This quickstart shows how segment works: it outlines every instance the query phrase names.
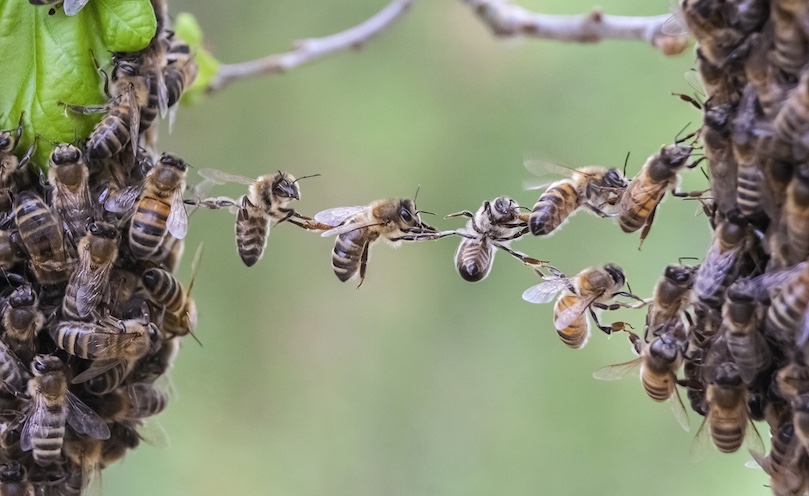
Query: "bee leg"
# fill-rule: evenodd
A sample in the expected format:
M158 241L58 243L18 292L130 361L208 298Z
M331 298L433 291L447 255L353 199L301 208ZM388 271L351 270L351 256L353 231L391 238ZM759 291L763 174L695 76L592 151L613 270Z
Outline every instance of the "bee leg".
M18 170L21 170L25 168L30 160L37 147L38 136L36 136L33 143L24 156L20 160L18 164ZM47 184L47 181L44 183ZM40 170L42 169L37 169Z
M496 242L493 244L498 248L503 250L511 255L516 258L520 260L526 265L533 267L544 267L550 262L536 259L528 256L522 253L511 249L506 246Z
M76 113L87 115L98 113L103 113L108 110L108 106L105 105L101 106L82 106L69 104L60 101L59 104Z
M658 204L652 209L645 223L641 232L639 245L638 250L640 251L643 243L651 228L652 223L655 215Z
M604 218L615 217L621 214L617 213L610 214L605 212L598 206L593 205L589 203L583 204L592 212L600 217Z
M370 243L366 243L363 247L363 250L361 254L360 263L360 281L357 286L357 290L361 286L364 281L367 266L367 262L369 254L369 249Z
M608 326L606 325L602 325L598 319L598 317L592 307L588 308L588 309L593 320L598 328L600 329L608 335L611 335L613 332L622 331L630 332L626 328L632 328L632 326L625 322L615 322ZM593 304L593 306L607 310L614 310L620 307L610 308L614 305Z
M446 215L445 218L462 216L472 218L474 218L474 214L468 210L464 210L464 211L457 212Z
M24 111L20 114L20 119L18 125L16 129L15 139L15 143L18 143L22 135L23 127L23 123Z
M710 191L710 189L704 189L706 190L693 191L689 192L675 191L671 193L673 196L681 198L700 198L706 193Z
M633 299L640 303L633 305L624 304L620 303L617 304L624 306L628 308L640 308L648 304L653 300L645 300L631 293L623 291L619 291L614 293L613 292L613 296L622 296Z

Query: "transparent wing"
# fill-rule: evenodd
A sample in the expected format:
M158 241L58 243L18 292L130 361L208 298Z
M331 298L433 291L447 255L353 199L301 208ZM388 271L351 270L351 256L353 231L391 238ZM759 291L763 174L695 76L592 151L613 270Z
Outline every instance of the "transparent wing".
M555 328L558 330L565 330L574 321L585 312L588 307L597 299L597 296L586 298L579 298L570 306L559 312L554 321Z
M83 434L93 438L102 440L109 439L110 435L109 429L105 422L95 412L82 402L72 393L68 391L66 396L67 416L67 422L73 429L76 433Z
M188 216L182 196L182 192L178 189L172 196L170 213L167 219L167 229L176 239L182 239L186 236L188 227Z
M674 389L674 393L668 400L673 413L678 423L686 432L690 432L690 427L687 412L678 390L675 385Z
M318 212L313 218L318 222L331 226L338 226L349 219L358 215L366 210L367 206L361 206L337 207Z
M168 93L162 68L155 65L153 72L155 76L156 91L157 95L159 112L161 118L165 118L168 108Z
M764 443L753 421L751 419L748 423L748 427L745 434L745 445L751 455L755 458L756 454L760 454L765 453Z
M96 306L100 299L111 268L111 266L99 269L91 273L89 266L89 261L90 257L85 257L77 270L84 271L76 277L76 281L80 281L81 284L77 290L76 299L76 308L78 313L81 317L85 317L89 316ZM87 259L87 264L84 263L84 259Z
M130 145L133 151L133 157L137 156L139 136L140 118L140 107L134 94L134 90L131 86L128 93L128 103L130 110Z
M803 346L809 339L809 307L804 312L801 320L799 332L796 336L796 344L799 348Z
M724 274L728 273L735 263L739 250L734 249L721 253L718 242L714 242L710 247L704 259L697 272L695 283L695 287L700 294L705 295L713 295L722 286L725 281Z
M89 0L65 0L63 5L64 11L66 15L71 16L75 15L82 10L83 7L87 4Z
M338 235L373 226L381 224L376 222L364 223L358 223L350 222L336 227L332 229L325 231L321 234L322 237L326 237L336 235Z
M692 442L690 450L690 457L692 462L698 462L704 459L706 455L711 448L712 443L709 426L709 413L703 420Z
M34 432L39 430L43 423L47 408L41 395L35 394L33 400L29 407L31 411L22 429L20 436L20 448L24 451L29 451L33 449L33 442Z
M749 284L745 284L751 291L751 296L760 299L768 295L771 290L777 290L789 283L801 273L806 268L809 263L804 261L793 266L780 270L763 274L749 280Z
M661 27L661 32L666 35L671 36L681 36L688 33L688 28L681 10L678 6L675 6L672 15L665 21Z
M115 213L123 213L132 210L140 198L144 184L141 184L129 186L119 190L112 194L104 203L104 207L107 211Z
M639 357L630 361L617 364L610 365L600 368L593 373L593 378L600 380L610 381L622 379L631 373L639 372L642 359Z
M555 278L543 282L530 287L523 292L522 297L527 302L539 304L547 303L553 300L556 295L567 287L568 280L565 278Z
M215 169L207 168L203 168L198 171L198 174L205 179L212 181L217 184L236 183L251 185L255 182L255 180L239 175Z
M122 362L122 360L94 360L90 366L86 370L72 378L71 383L76 384L84 382L101 375Z
M166 431L158 421L153 419L142 421L141 426L136 429L138 436L146 443L157 448L166 448L170 447L170 439Z
M535 190L544 189L557 182L559 176L566 177L572 177L576 174L576 170L562 165L547 161L535 159L529 159L524 162L525 169L538 177L533 179L524 180L522 185L524 190ZM555 177L557 179L550 179Z

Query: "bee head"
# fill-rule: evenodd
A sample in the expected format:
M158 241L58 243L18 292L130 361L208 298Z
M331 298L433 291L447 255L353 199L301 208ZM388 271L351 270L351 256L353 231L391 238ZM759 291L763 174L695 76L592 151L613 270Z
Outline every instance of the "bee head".
M664 278L678 286L690 286L693 281L696 271L696 267L673 264L666 267L664 273Z
M609 168L605 174L602 183L602 187L613 188L624 188L628 185L625 176L616 168Z
M9 297L8 302L14 308L30 307L35 305L37 300L36 294L30 284L27 284L16 289Z
M667 325L664 324L654 331L661 334L649 344L649 354L657 359L658 359L667 363L673 363L678 357L680 348L672 332L668 332Z
M404 199L400 201L398 215L405 226L414 227L420 224L420 222L414 200Z
M713 380L711 382L719 386L728 387L737 387L742 385L742 379L735 362L726 361L718 365L713 372Z
M80 149L70 144L59 144L54 150L51 155L51 161L56 165L61 165L67 163L75 163L80 161L82 157L82 154Z
M7 153L11 152L15 145L14 140L10 131L3 131L0 135L0 151Z
M122 77L134 77L140 75L140 61L139 57L132 57L130 54L116 53L113 56L113 69L111 79L115 81Z
M16 460L10 460L8 463L0 467L0 482L19 482L23 480L25 476L25 472L20 463Z
M296 179L289 173L278 171L278 172L272 184L272 191L275 196L286 199L293 199L300 200L300 189Z
M163 153L160 157L158 162L162 165L172 167L181 171L184 172L187 170L187 165L185 161L179 157L168 153Z
M517 215L519 207L515 201L509 197L501 196L491 202L490 212L490 216L493 221L507 221L515 218Z
M51 355L36 355L31 365L32 372L36 375L39 376L55 371L62 370L65 364L57 356Z
M608 263L603 268L605 272L609 275L616 287L622 287L625 283L625 276L621 267L616 264Z
M94 236L99 237L106 239L112 240L117 239L119 234L117 228L113 225L108 223L102 222L94 222L89 224L87 229L88 233Z

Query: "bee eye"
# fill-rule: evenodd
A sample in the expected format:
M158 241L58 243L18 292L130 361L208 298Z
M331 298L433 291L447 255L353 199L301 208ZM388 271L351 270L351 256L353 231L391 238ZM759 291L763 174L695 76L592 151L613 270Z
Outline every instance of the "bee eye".
M408 209L402 207L400 215L405 222L409 223L413 221L413 218Z
M34 367L37 371L43 373L47 372L47 367L44 361L37 359L35 362Z

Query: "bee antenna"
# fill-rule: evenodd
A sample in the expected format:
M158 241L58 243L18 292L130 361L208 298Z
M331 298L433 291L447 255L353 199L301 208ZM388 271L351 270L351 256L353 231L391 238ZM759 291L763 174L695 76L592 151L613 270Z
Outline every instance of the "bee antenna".
M318 174L314 174L303 176L298 178L293 181L293 184L301 180L302 179L316 177L321 176L321 174L317 173Z
M688 122L675 136L675 144L679 144L685 141L694 135L694 133L692 133L688 135L681 138L680 139L680 135L691 125L691 122Z
M699 260L698 257L692 257L688 256L690 257L680 257L678 258L678 262L680 265L684 265L683 262L683 260Z
M413 201L414 201L415 204L420 190L420 186L419 184L415 193Z
M57 143L45 137L45 136L38 133L35 134L36 138L41 138L43 139L55 147L56 145L57 147ZM75 132L75 127L74 129L74 134Z
M628 161L630 156L631 151L628 151L626 155L624 164L623 169L623 173L624 177L626 177L626 173Z
M423 213L425 214L436 215L434 212L421 210L417 210L416 213L417 215Z

